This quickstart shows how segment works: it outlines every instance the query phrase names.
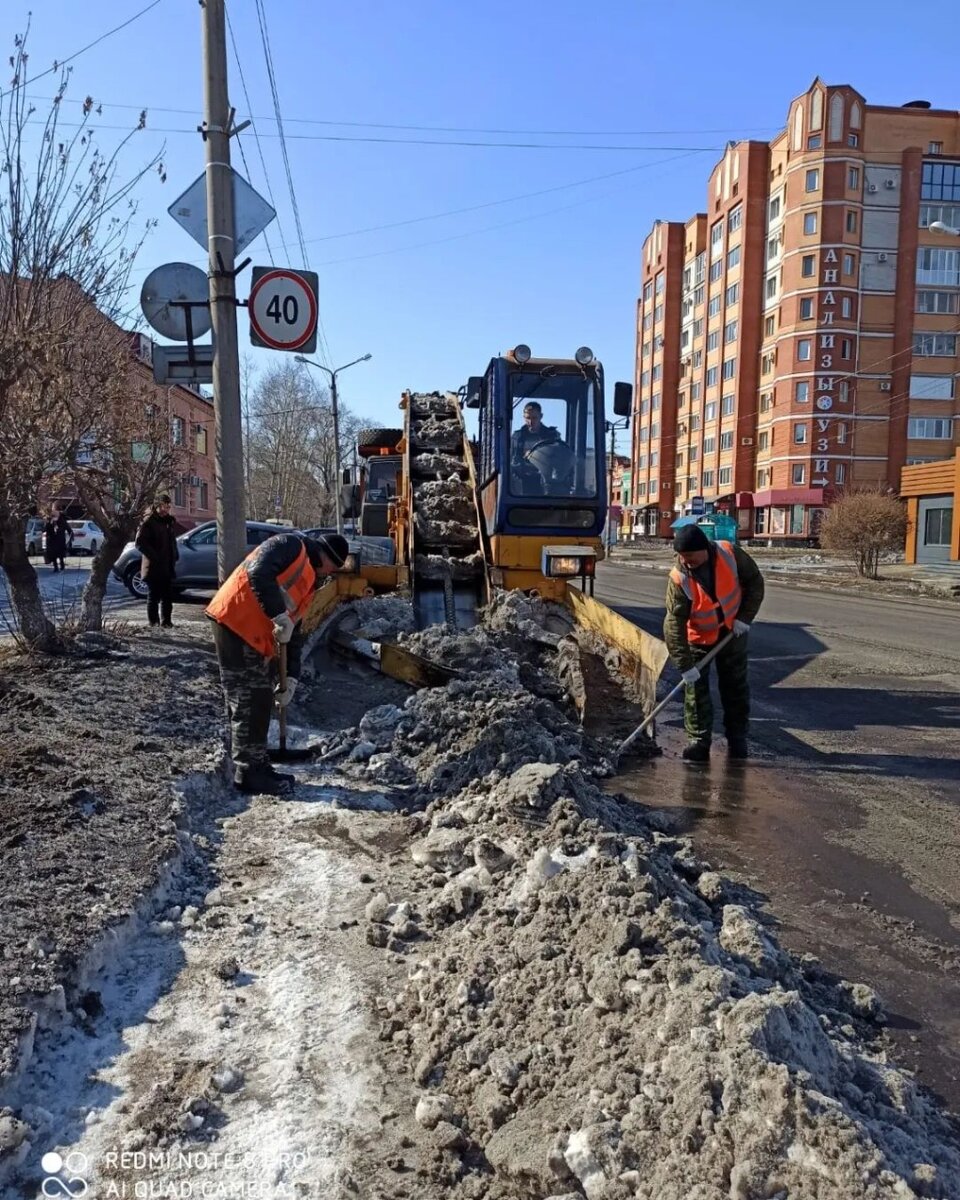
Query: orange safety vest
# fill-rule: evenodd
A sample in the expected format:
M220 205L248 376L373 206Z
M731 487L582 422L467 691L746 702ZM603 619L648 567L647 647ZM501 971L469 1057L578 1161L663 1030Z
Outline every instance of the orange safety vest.
M731 630L740 607L742 597L733 545L728 541L716 541L715 580L716 601L712 598L693 576L675 567L671 570L670 577L677 586L681 587L691 604L691 610L687 623L687 640L690 645L711 646L718 640L721 628L720 611L723 617L722 626Z
M235 569L218 591L206 609L205 614L228 628L265 658L271 658L276 654L275 633L272 619L263 610L251 586L247 569L251 561L261 551L259 546ZM277 582L285 601L287 613L296 624L305 615L316 584L316 573L303 546L293 564L279 574Z

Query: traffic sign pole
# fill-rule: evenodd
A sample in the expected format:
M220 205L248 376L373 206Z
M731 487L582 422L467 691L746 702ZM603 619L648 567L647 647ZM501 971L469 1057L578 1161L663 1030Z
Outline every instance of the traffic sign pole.
M204 89L204 124L210 307L213 335L213 381L216 440L218 555L218 576L222 583L245 556L246 546L239 361L236 308L233 180L230 162L230 126L232 117L227 88L227 62L224 0L205 0L201 6L203 29Z

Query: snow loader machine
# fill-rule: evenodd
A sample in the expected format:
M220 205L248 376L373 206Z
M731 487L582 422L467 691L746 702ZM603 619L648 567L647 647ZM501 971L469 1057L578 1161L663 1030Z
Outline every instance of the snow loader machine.
M581 347L571 359L535 359L527 345L491 359L483 375L473 376L459 392L402 394L403 428L364 431L358 439L359 478L343 488L344 514L355 519L358 535L349 570L319 592L311 623L317 624L339 598L395 590L411 595L418 628L442 623L461 630L476 624L480 610L498 589L517 589L569 607L576 623L616 652L621 674L631 677L646 706L653 707L657 680L667 657L664 645L593 598L596 565L603 557L602 533L608 510L603 367L589 348ZM429 665L405 662L392 648L380 668L415 683ZM630 416L632 385L616 383L612 408L616 416ZM464 410L477 412L477 436L468 436Z

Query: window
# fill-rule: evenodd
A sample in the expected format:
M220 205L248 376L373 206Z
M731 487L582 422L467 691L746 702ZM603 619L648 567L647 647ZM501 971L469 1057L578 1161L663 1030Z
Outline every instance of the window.
M852 319L852 299L848 296L843 296L841 303L841 314L843 319Z
M908 422L908 438L943 440L952 440L953 432L953 421L949 418L911 418Z
M730 415L734 412L735 406L735 395L727 395L722 397L721 406L721 415Z
M951 541L952 523L952 508L944 506L936 508L930 508L925 512L924 532L923 541L926 546L949 546Z
M807 255L803 255L801 261L801 275L806 278L814 277L816 270L816 256L812 254Z
M717 293L716 295L711 297L708 306L708 316L714 316L720 313L721 306L721 294Z
M699 450L697 446L690 446L688 454L688 460L691 464L698 459L699 455Z
M779 195L771 199L769 205L769 221L773 222L779 218L781 210L781 199Z
M702 474L702 485L704 489L709 489L714 486L715 472L712 470L705 470Z
M848 338L842 338L840 343L841 349L841 360L850 360L852 356L852 340Z
M768 300L775 298L778 290L778 272L767 277L765 284L765 298Z
M713 331L707 336L706 348L708 352L710 352L718 349L719 345L719 331Z
M770 440L769 431L764 430L759 433L758 438L758 449L764 451L768 449Z
M684 454L682 450L676 453L675 458L675 467L682 467L684 462Z
M913 339L913 353L918 356L956 356L957 335L949 334L924 333L915 333Z
M732 478L732 467L720 467L718 475L718 479L719 485L730 485Z
M761 355L761 374L768 374L773 370L776 362L776 351L771 351Z
M793 432L793 440L795 444L806 444L807 440L808 428L805 424L795 424Z
M711 255L711 259L716 259L721 255L723 242L723 221L718 221L713 226L711 230L711 246L710 251Z
M765 529L766 508L757 508L755 511L755 533L763 533ZM769 468L762 468L757 471L757 489L760 490L769 486L770 476L770 472Z
M642 327L644 331L648 331L652 328L653 322L653 312L648 312L644 317Z
M649 462L650 460L650 466L654 467L658 465L659 453L658 451L653 451L650 455Z
M807 361L811 359L811 351L812 343L810 339L800 339L797 343L797 359L801 361Z
M795 399L797 403L808 403L810 399L810 383L805 381L801 381L796 384Z
M738 325L738 321L734 320L727 323L724 330L724 342L729 343L735 341L737 337Z
M722 378L725 380L729 380L733 378L736 372L736 359L734 358L724 360L722 370Z
M806 171L805 180L805 189L807 193L817 191L819 187L819 169L811 169Z
M806 477L806 468L804 464L794 464L792 468L791 478L794 485L804 485Z
M846 232L853 234L857 232L858 226L858 215L856 210L847 210L846 215L846 220L845 224L846 228Z
M708 368L706 375L706 385L708 388L717 385L719 378L719 369L715 366Z
M836 440L839 445L845 444L847 440L847 427L845 423L840 422L835 426Z
M839 383L839 387L838 398L841 403L846 403L849 398L849 381L843 378Z
M173 503L174 507L181 508L185 507L185 487L182 476L178 478L174 487L173 494Z
M701 394L701 385L698 381L691 385L691 401L699 401Z
M637 466L638 470L646 469L647 463L647 456L645 453L639 455L637 459Z
M704 302L705 296L705 292L704 285L702 284L696 288L694 294L694 306L697 307L701 306Z
M715 436L712 435L703 439L703 452L704 456L715 452L716 448L716 441Z
M206 426L201 423L197 423L195 427L195 449L197 453L205 456L208 452L208 438Z
M855 262L854 255L850 253L845 253L843 259L843 273L846 275L853 275L855 271Z
M655 285L655 292L658 296L663 294L665 290L665 274L662 272L656 276Z
M698 339L702 336L704 325L703 318L699 318L694 321L693 332L694 339Z
M686 404L686 391L682 391L678 393L678 399L677 404L680 409L684 408Z
M717 403L714 401L707 403L704 408L704 422L710 422L716 419L717 415Z
M859 144L859 135L853 131L847 134L847 145L852 148L857 148Z
M938 221L953 227L960 227L960 205L942 204L921 204L919 208L919 224L921 228L928 228L933 222Z
M649 494L652 495L658 492L658 480L654 478L650 480L649 487Z
M728 307L737 304L739 300L739 291L740 287L739 283L734 283L727 288L725 296L725 302Z
M761 394L760 399L760 412L763 413L768 412L773 406L773 393L766 392Z
M737 245L730 250L727 256L727 268L731 269L739 265L741 257L741 249L739 245Z
M655 364L652 369L651 379L655 382L660 380L662 375L662 364Z
M939 141L931 141L928 146L928 154L934 156L942 155L943 150L943 143Z
M651 425L650 430L651 440L657 438L660 432L660 427L658 422L655 422Z
M702 366L703 356L703 349L699 349L694 351L692 358L692 364L694 368L699 368ZM694 394L692 398L696 399L696 394ZM694 385L694 387L699 387L699 385Z
M171 441L174 446L182 446L184 443L185 429L185 423L182 417L175 416L171 420Z
M960 163L924 163L922 168L921 191L921 199L954 202L960 202Z
M816 234L818 225L818 217L816 213L805 213L803 219L803 233L806 235Z
M779 235L775 235L768 240L767 247L767 262L770 263L778 257L781 245Z
M955 287L960 285L960 251L923 246L918 249L917 266L917 282L921 284L929 284Z
M723 432L720 434L719 447L721 451L732 449L733 445L733 432Z
M693 281L693 273L692 266L688 266L683 270L682 285L683 294L689 292L692 287Z
M653 285L651 281L648 281L643 288L643 300L646 302L652 298L653 292Z
M932 313L955 314L960 310L960 293L940 291L917 291L916 312Z
M814 299L811 297L800 298L799 309L799 315L801 320L806 320L814 318Z
M741 228L742 222L742 206L739 205L731 211L728 217L728 232L732 233Z
M944 400L953 398L953 375L932 375L912 374L910 378L909 392L911 398L918 399Z
M654 322L655 324L661 321L663 318L664 307L662 302L655 306L654 313Z
M650 408L650 400L646 398L641 401L640 410L640 415L645 416L649 414Z
M709 273L709 280L713 282L720 279L723 272L723 260L721 259L712 264Z
M201 480L198 491L198 508L201 510L207 510L209 506L208 484L206 480Z
M820 134L809 135L807 142L807 150L813 150L821 148L822 144L822 138Z
M771 337L775 334L776 328L776 315L770 315L764 319L764 337Z
M652 402L651 406L653 411L658 411L661 406L661 393L655 393L652 398Z
M848 169L847 184L848 190L859 190L860 184L860 168L856 166L850 166Z
M640 380L641 388L644 388L648 386L650 381L650 374L649 370L645 370L641 373Z
M700 415L696 413L692 413L690 419L690 427L691 431L697 431L700 427Z

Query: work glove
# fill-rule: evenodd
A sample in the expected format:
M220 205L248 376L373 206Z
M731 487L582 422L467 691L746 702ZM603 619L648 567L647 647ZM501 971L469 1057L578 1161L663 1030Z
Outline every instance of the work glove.
M749 632L751 627L749 623L738 620L734 620L732 631L734 637L739 637L747 635Z
M284 709L291 703L298 685L298 680L292 677L288 677L285 689L276 688L274 693L277 705L280 709Z
M289 643L293 635L295 628L295 623L287 612L282 612L273 619L273 623L276 641L281 644Z
M683 672L681 676L683 683L687 686L693 686L700 678L700 670L695 666Z

